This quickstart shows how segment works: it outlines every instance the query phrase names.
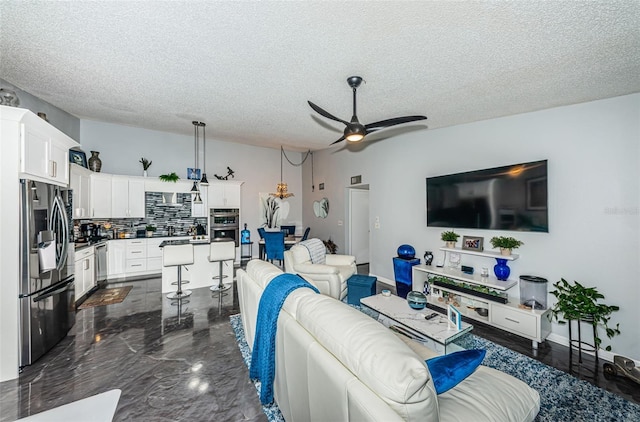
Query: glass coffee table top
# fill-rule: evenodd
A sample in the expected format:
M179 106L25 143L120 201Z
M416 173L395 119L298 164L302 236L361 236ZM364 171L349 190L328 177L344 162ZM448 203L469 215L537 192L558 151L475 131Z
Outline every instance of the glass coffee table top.
M420 310L411 309L406 300L394 295L388 296L379 294L361 299L361 304L367 308L374 310L380 314L378 320L386 326L396 327L398 331L404 332L419 341L424 342L427 346L440 353L450 353L454 351L464 349L465 338L474 327L470 324L462 322L462 329L455 328L448 320L446 315L438 313L434 318L426 320L425 316L432 314L434 310L427 308Z

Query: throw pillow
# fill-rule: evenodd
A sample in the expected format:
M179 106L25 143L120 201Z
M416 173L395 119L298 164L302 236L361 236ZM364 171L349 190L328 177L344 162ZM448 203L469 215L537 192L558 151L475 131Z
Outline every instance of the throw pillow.
M460 351L445 355L432 358L425 361L428 367L435 385L437 394L444 393L458 384L474 372L476 368L480 365L486 354L486 350L474 349Z

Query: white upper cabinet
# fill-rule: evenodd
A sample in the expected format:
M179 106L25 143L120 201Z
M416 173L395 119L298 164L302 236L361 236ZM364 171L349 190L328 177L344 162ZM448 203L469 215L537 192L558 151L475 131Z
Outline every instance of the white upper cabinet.
M111 198L112 202L112 218L145 218L145 184L144 179L125 176L114 176L112 178L112 194Z
M112 196L112 177L110 174L96 173L91 173L90 178L90 207L91 209L90 218L111 218Z
M20 142L20 147L19 166L20 178L30 179L62 186L68 186L69 182L68 152L70 148L79 146L79 144L53 126L30 111L25 109L6 106L1 106L3 142Z
M208 190L208 208L240 208L241 196L241 186L243 182L228 181L224 182L210 183Z
M91 171L76 164L70 164L70 180L69 185L73 192L73 218L91 218L90 197L90 181Z

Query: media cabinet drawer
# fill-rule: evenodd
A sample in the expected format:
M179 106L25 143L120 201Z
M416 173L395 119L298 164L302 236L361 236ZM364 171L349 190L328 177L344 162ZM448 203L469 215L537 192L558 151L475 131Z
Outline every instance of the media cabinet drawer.
M510 331L532 338L537 338L537 317L534 315L526 315L528 314L516 310L501 306L492 306L491 313L491 322L495 325L504 329Z

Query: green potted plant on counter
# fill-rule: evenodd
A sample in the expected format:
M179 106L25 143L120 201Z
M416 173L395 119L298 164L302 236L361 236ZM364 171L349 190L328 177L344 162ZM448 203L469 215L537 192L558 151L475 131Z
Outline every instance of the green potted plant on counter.
M510 256L512 250L517 248L524 244L523 242L516 239L512 237L502 236L492 237L490 241L493 248L500 248L501 254L506 256Z
M153 237L154 234L157 229L155 226L151 225L146 225L146 237Z
M455 245L460 235L456 233L453 231L446 231L441 233L441 240L445 241L446 243L446 247L449 248L455 248Z
M598 303L598 299L604 299L604 295L598 292L595 287L585 287L576 281L572 284L563 279L553 284L554 290L549 293L557 298L556 304L550 309L549 317L557 320L559 324L564 324L568 321L576 320L589 323L593 326L594 332L594 342L597 349L600 345L602 340L597 336L597 326L602 325L605 329L608 338L612 338L621 333L619 329L619 323L612 328L608 326L612 313L619 310L619 306ZM612 346L608 345L605 350L610 351ZM560 319L561 314L564 319Z

